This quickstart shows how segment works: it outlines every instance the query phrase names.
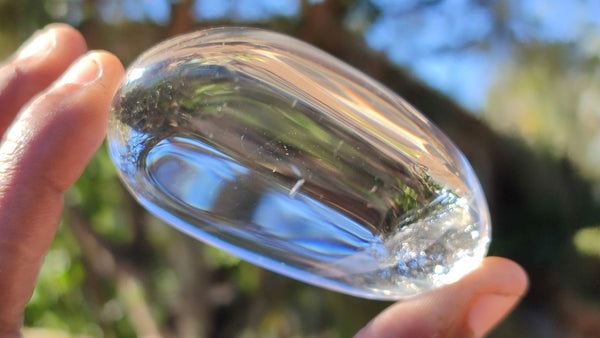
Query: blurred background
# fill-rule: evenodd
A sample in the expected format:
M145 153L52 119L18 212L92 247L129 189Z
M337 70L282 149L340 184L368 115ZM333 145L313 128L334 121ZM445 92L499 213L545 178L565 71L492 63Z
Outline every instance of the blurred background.
M493 332L491 337L590 337L600 334L600 1L589 0L322 0L0 0L0 57L5 58L34 31L53 21L67 22L82 30L91 49L105 49L118 55L126 66L147 48L168 37L206 27L237 25L262 27L295 36L339 57L389 86L435 122L465 153L479 176L489 202L494 226L491 253L516 260L529 272L531 289L516 311ZM173 337L349 337L390 303L364 300L329 292L266 271L181 235L145 212L125 192L103 147L66 198L67 208L53 247L47 255L37 287L25 312L26 335L112 337L160 336Z

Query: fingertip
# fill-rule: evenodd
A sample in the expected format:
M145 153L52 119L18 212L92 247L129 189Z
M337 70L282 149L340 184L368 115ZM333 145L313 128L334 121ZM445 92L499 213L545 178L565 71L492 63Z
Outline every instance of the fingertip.
M108 52L100 50L93 50L85 54L73 63L61 78L57 80L49 91L51 93L61 93L65 91L84 95L79 100L91 102L97 102L101 101L103 104L109 102L118 84L121 80L124 72L124 68L119 59L114 55Z
M466 323L474 337L483 337L502 321L519 302L526 292L528 288L529 283L527 275L524 269L515 262L505 258L499 257L489 257L484 260L478 274L486 274L480 283L484 287L473 297L466 318Z
M91 84L98 81L103 83L103 88L112 88L121 78L124 71L121 63L116 56L105 51L91 51L80 57L54 85L54 87L59 87L71 84L83 86Z
M87 51L87 45L85 39L80 32L71 26L61 23L54 23L48 25L31 36L22 46L15 55L16 61L27 61L21 63L21 67L29 66L32 67L39 63L48 64L50 60L54 67L61 63L64 66L68 65L73 59Z
M106 77L108 79L116 83L120 82L124 71L124 67L119 59L113 54L109 52L101 50L94 50L89 53L102 65L103 73Z
M60 23L53 23L46 26L43 30L49 32L54 35L57 41L57 45L59 44L67 48L74 54L81 55L87 51L87 44L85 39L81 33L76 29L68 24Z
M528 288L529 280L526 272L520 265L513 261L502 257L486 257L482 263L481 268L477 270L477 273L486 275L485 279L490 281L489 286L493 288L497 288L497 292L521 296L525 294Z
M97 80L98 85L94 84L94 90L87 91L84 95L95 96L87 99L88 102L98 102L99 106L106 107L96 114L105 120L109 111L108 107L116 90L118 85L122 80L124 72L124 68L120 60L113 54L109 52L101 50L95 50L89 52L86 57L94 60L99 66L101 70L101 74Z

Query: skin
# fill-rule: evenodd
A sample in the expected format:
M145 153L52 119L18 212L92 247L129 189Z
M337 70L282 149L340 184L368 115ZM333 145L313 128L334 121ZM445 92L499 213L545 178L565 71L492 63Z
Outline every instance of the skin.
M81 174L87 164L104 139L110 101L123 74L123 67L115 55L102 51L87 52L85 40L77 30L66 25L53 24L38 32L0 67L0 131L4 136L0 145L0 276L0 337L19 337L23 319L23 310L33 290L42 261L51 243L60 220L63 203L63 194ZM482 337L504 318L519 301L527 289L528 282L525 272L514 262L498 257L487 257L480 266L460 281L416 298L396 303L385 310L358 332L356 337Z

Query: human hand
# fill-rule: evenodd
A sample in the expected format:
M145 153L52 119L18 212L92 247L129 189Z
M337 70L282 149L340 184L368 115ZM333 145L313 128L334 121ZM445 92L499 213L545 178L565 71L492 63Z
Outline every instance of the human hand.
M88 162L102 142L105 134L110 101L123 73L123 68L117 57L105 52L93 52L83 55L87 49L85 41L79 32L67 25L51 25L33 36L13 57L0 67L0 132L4 137L0 145L0 337L19 336L24 308L32 292L42 260L51 243L60 220L64 193L80 175Z

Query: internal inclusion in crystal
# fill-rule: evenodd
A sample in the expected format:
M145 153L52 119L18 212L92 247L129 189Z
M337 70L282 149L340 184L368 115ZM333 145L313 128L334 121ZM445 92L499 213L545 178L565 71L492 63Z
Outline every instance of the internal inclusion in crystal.
M181 38L151 50L129 69L127 78L115 99L109 132L109 144L112 156L128 186L145 207L182 231L264 267L313 284L367 298L392 299L404 298L456 280L475 267L485 254L489 240L489 215L478 182L463 157L442 134L419 114L384 88L328 56L294 40L263 31L234 29Z

